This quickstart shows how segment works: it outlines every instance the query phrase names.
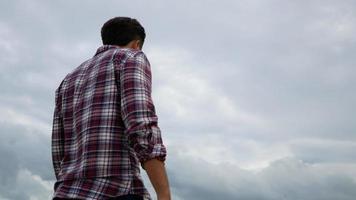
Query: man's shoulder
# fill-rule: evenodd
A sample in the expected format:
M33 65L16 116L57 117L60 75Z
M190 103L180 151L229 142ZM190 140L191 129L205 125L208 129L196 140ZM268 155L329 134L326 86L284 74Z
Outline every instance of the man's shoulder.
M149 61L146 55L142 50L138 50L126 48L121 48L114 53L113 60L115 63L120 64L126 65L132 63L145 63L149 65Z
M111 48L99 54L96 54L92 57L88 59L83 62L78 66L73 69L63 78L62 83L70 80L73 78L78 76L83 70L85 68L92 63L98 63L98 60L106 60L101 56L107 56L109 59L109 56L111 61L111 58L113 62L125 63L128 59L134 59L149 63L145 53L141 50L139 50L128 48Z
M115 57L118 57L125 56L125 58L132 58L140 56L142 56L146 57L145 53L141 50L132 49L128 48L119 48L121 49L116 49L114 53L113 51Z
M143 50L129 48L116 46L114 45L103 45L97 49L97 51L93 57L91 58L92 62L96 62L96 60L106 58L105 60L109 59L115 62L124 63L129 59L133 59L137 58L138 59L142 58L146 60L147 60L146 54L142 51Z

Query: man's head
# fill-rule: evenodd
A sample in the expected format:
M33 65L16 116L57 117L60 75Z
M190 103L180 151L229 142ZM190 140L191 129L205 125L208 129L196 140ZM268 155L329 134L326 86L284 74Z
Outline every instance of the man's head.
M128 47L138 49L142 49L143 44L146 36L144 28L141 25L137 20L127 17L116 17L111 19L104 23L103 27L101 29L101 33L102 41L104 45L115 45L123 47Z

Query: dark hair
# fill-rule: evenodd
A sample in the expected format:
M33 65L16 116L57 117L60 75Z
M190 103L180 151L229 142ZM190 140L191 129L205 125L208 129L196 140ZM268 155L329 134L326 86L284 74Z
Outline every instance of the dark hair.
M141 42L141 48L143 44L146 36L144 28L141 25L137 20L132 18L126 17L115 17L105 22L101 29L101 35L102 41L104 45L113 45L124 46L126 45L133 40L139 39Z

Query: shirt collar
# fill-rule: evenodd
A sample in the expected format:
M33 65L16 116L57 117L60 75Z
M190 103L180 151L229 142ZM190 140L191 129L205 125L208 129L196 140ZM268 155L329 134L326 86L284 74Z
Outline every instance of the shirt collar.
M99 47L96 52L94 56L95 56L107 50L115 48L121 48L119 46L113 45L103 45Z

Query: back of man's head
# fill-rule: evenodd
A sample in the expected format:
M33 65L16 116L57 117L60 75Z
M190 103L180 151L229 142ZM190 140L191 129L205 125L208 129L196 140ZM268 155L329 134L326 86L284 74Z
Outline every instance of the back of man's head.
M140 41L141 48L144 42L146 36L144 28L141 25L137 20L132 18L126 17L115 17L105 22L101 29L101 35L102 41L104 45L113 45L124 46L134 40L140 40Z

